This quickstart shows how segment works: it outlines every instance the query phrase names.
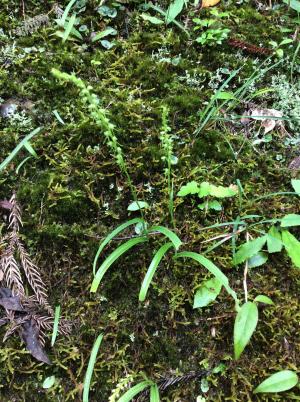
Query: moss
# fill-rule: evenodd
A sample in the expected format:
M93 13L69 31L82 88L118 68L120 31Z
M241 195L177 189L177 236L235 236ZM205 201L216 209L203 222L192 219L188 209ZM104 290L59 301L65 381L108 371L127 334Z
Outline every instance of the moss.
M279 217L286 213L299 212L295 199L283 196L253 201L262 194L290 189L290 178L284 164L275 160L278 153L289 159L291 149L284 146L284 139L275 133L273 141L255 151L241 126L211 121L195 139L194 133L199 121L199 115L214 92L208 84L219 68L242 69L226 90L233 91L244 83L258 64L253 56L244 54L225 43L208 48L187 40L185 35L174 25L157 27L142 20L134 2L130 2L115 21L98 20L94 10L98 2L91 2L81 15L84 22L97 20L96 31L108 24L117 27L120 34L127 24L129 36L119 35L117 46L108 51L101 48L100 44L63 42L54 35L54 15L50 15L51 24L29 36L14 38L21 58L11 57L0 72L3 84L0 96L5 99L14 96L33 100L35 107L32 116L34 126L43 126L43 130L31 142L39 157L28 161L16 175L15 168L28 154L24 148L1 176L0 199L7 198L14 189L23 208L23 238L36 260L49 287L52 305L61 304L63 313L74 321L74 330L70 338L59 337L53 349L47 348L54 363L52 367L46 368L34 362L16 338L10 338L0 354L1 400L32 400L32 394L36 401L80 400L83 378L94 339L101 332L106 333L94 370L90 401L108 400L110 391L128 371L138 380L142 371L152 378L217 366L222 361L227 371L209 376L210 388L205 397L209 401L252 401L291 400L296 391L274 396L253 396L251 389L272 372L285 368L296 369L299 364L297 349L297 325L299 321L297 291L299 276L283 253L270 258L266 266L254 269L249 274L249 296L251 300L258 294L268 295L276 303L275 307L260 307L260 321L253 338L239 361L232 361L232 329L235 312L231 299L223 290L215 303L201 311L192 309L194 290L211 275L199 265L185 261L173 261L171 251L159 265L145 304L138 303L138 292L155 251L162 245L162 236L154 236L147 245L138 247L125 255L110 268L96 294L90 294L93 259L100 241L120 223L135 216L127 211L131 196L126 180L116 166L102 135L83 106L76 88L56 81L49 71L52 66L76 74L93 86L117 131L139 199L147 200L152 208L145 214L149 222L171 226L168 217L168 194L159 139L162 104L169 106L171 133L174 137L174 153L180 160L173 167L176 231L185 244L184 248L203 253L213 237L224 233L228 229L202 230L206 226L233 220L242 214L264 214L266 218ZM233 36L258 45L281 39L279 11L259 12L250 4L228 4L225 8L233 14L226 22ZM236 183L239 178L247 197L243 197L241 208L237 199L225 201L222 213L204 214L197 208L197 199L179 199L176 194L182 183L195 180L227 185ZM227 241L208 255L228 276L230 284L243 298L242 269L231 268L231 242ZM191 401L201 394L199 380L170 388L163 395L163 401ZM4 159L24 133L9 127L6 119L0 119L0 155ZM20 24L22 12L19 2L3 1L5 12L0 11L0 23L6 33ZM26 3L26 15L31 16L49 11L54 2L43 3L35 1ZM54 373L58 384L51 390L42 390L41 385L44 378ZM112 241L104 250L98 264L122 243L122 239ZM155 57L163 47L171 59L180 55L178 64ZM203 81L198 87L182 79L187 74L200 76ZM272 72L256 88L267 86ZM57 110L65 124L61 124L52 113ZM289 68L285 65L276 67L276 74ZM117 236L126 238L134 232L129 230ZM224 74L216 84L220 85L229 76ZM200 17L208 16L209 11L201 10ZM14 39L9 38L4 41L11 47ZM24 47L32 48L28 54Z

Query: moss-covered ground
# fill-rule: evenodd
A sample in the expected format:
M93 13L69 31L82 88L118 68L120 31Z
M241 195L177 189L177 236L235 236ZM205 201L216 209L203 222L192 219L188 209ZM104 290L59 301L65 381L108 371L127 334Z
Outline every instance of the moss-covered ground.
M63 42L56 34L54 2L2 0L0 14L0 60L1 104L12 98L18 100L20 119L0 118L0 159L4 159L24 136L39 125L43 129L31 142L39 157L29 159L16 173L16 168L29 154L24 148L0 175L0 199L9 198L14 190L23 209L23 237L48 287L51 305L61 305L63 315L73 321L73 330L69 337L59 336L54 348L46 347L54 365L48 367L35 361L26 350L18 337L10 337L0 348L0 401L80 401L84 376L93 343L99 333L105 334L95 366L89 401L106 402L120 380L130 374L139 382L142 372L154 380L225 365L222 371L207 376L208 390L200 379L168 388L162 395L162 401L194 402L201 395L205 401L299 401L299 388L279 394L254 395L251 390L270 374L283 369L299 370L300 342L299 273L285 253L273 254L265 265L249 270L248 289L250 299L261 293L274 300L274 306L259 306L259 322L251 341L238 361L233 360L233 328L235 312L232 300L223 290L215 302L203 309L193 309L193 294L198 285L210 276L206 270L187 260L175 260L167 256L159 267L145 303L138 303L139 288L154 252L162 242L161 237L153 235L148 243L131 250L109 269L96 293L91 295L92 263L100 240L121 223L139 214L126 210L132 198L128 183L112 157L101 132L89 116L78 95L78 89L52 77L51 68L74 74L93 87L116 130L139 199L147 201L152 207L144 213L147 221L172 228L168 214L168 194L160 143L161 105L167 105L178 164L173 166L176 234L184 241L186 250L203 252L214 242L202 243L212 237L228 232L228 228L202 230L206 225L235 220L239 214L257 214L267 218L274 218L300 211L298 198L287 195L255 200L265 194L282 191L292 191L291 178L299 175L287 167L299 150L277 127L272 133L272 141L253 146L251 135L238 121L209 121L196 138L193 133L198 126L200 115L213 93L213 87L219 87L233 70L242 68L226 90L231 91L242 85L266 57L230 46L226 39L221 45L203 46L196 43L192 25L187 19L193 5L178 18L191 34L190 38L174 24L156 26L142 19L138 1L105 3L117 9L116 19L105 18L95 11L100 2L90 0L78 15L90 31L83 40ZM268 47L270 39L277 42L292 35L296 28L296 13L281 2L260 10L256 1L222 1L217 7L220 12L231 12L224 22L234 37L254 45ZM175 196L181 186L192 180L205 181L226 186L240 182L245 192L240 204L238 199L223 202L223 211L205 213L198 209L195 198L183 199ZM206 255L228 276L231 285L243 300L243 266L232 267L231 240ZM290 76L291 61L298 41L284 46L284 59L250 88L248 94L271 85L273 75ZM118 30L115 47L106 50L99 42L90 42L90 32L103 30L108 24ZM49 13L46 25L18 35L16 30L24 25L24 11L26 18ZM261 107L272 107L272 92L254 100ZM43 379L55 374L57 384L48 390L42 388ZM115 240L104 252L102 258L121 242ZM209 9L196 11L197 17L209 16ZM295 57L294 82L300 78ZM60 123L53 113L56 109L65 124ZM269 66L278 62L274 55L269 62ZM62 0L59 5L63 10L68 2ZM244 113L242 104L234 111ZM30 108L24 108L24 101L30 101ZM246 240L241 234L238 245ZM294 139L298 132L289 132ZM128 230L123 236L133 235Z

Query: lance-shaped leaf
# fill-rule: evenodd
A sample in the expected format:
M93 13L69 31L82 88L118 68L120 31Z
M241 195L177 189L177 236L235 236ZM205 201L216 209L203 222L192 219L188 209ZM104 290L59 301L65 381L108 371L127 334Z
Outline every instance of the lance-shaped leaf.
M161 260L170 248L174 246L172 242L169 242L160 247L160 248L156 253L153 258L143 281L139 295L139 301L144 301L146 297L149 287L157 268Z
M140 218L136 218L131 220L127 221L119 226L110 233L100 244L94 259L93 264L93 272L95 275L97 263L100 255L105 246L115 237L121 232L131 225L134 225L138 223L141 223L145 225L145 221Z
M174 0L170 5L166 13L166 24L168 24L176 19L176 18L181 12L183 8L185 1L186 0Z
M263 247L266 242L267 238L267 234L256 239L243 244L240 246L233 259L233 265L237 265L243 262L257 254Z
M235 359L238 359L248 343L249 343L251 337L257 325L258 319L258 309L256 304L252 302L248 302L243 304L236 317L234 327L234 351Z
M134 238L121 245L108 256L99 268L95 275L93 280L92 283L90 292L96 292L101 281L104 275L111 265L121 256L125 253L131 248L140 243L148 241L148 237L137 237L139 238Z
M297 374L293 371L289 370L282 370L282 371L275 373L265 380L254 390L254 394L259 393L267 393L282 392L290 389L294 387L298 382L298 378Z

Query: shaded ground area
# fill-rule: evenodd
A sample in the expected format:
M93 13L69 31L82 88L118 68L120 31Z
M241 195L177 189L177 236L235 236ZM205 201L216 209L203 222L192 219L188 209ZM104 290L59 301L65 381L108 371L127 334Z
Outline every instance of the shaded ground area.
M177 164L173 166L175 195L182 185L193 180L227 186L240 182L246 196L223 202L222 212L205 212L198 209L195 198L183 199L175 196L175 230L185 244L184 249L203 253L213 242L204 241L229 231L228 227L202 230L206 226L234 220L240 215L259 214L267 219L300 212L298 198L287 195L258 199L265 194L292 190L290 180L299 173L288 166L299 154L299 123L295 120L284 122L287 132L275 127L270 141L262 135L255 137L259 125L249 127L230 117L231 110L220 110L219 115L223 120L209 120L198 135L193 134L199 125L200 114L213 94L235 69L242 68L224 90L233 91L242 86L268 57L258 51L254 54L233 46L226 39L221 45L201 46L176 26L158 27L141 18L137 2L125 2L115 18L104 17L95 11L99 4L92 0L78 15L89 30L83 40L62 42L54 33L58 28L55 24L54 2L24 2L26 17L45 16L33 22L30 29L24 25L22 4L3 0L0 15L0 57L1 103L18 102L18 110L14 118L1 117L0 122L0 156L3 160L24 136L39 125L44 129L31 141L39 157L28 160L16 173L16 168L28 155L25 148L1 175L0 199L9 198L14 190L23 209L23 239L39 267L49 290L51 305L61 304L63 315L75 322L71 337L59 337L53 349L47 349L54 365L48 367L35 361L22 347L19 338L9 338L0 348L0 393L2 401L80 401L83 379L93 342L100 331L106 334L95 366L90 401L107 401L113 389L129 374L138 382L142 371L154 380L206 369L221 368L207 377L208 387L199 379L168 388L162 395L162 401L195 401L200 394L208 401L290 401L298 399L299 389L276 395L253 395L252 389L271 373L284 369L299 370L299 273L284 253L272 255L266 264L251 270L248 277L248 292L251 299L260 293L269 296L276 305L259 307L259 323L249 345L238 361L233 360L233 340L234 306L229 296L223 290L215 303L203 309L193 309L193 294L200 283L211 276L205 270L190 261L165 258L159 268L145 303L138 303L139 288L154 253L162 243L158 236L150 237L149 244L139 246L112 265L95 295L89 292L92 276L92 263L100 239L128 218L138 216L138 212L128 212L127 208L132 199L128 183L117 167L101 133L83 106L75 87L58 81L51 73L51 68L75 74L94 88L115 127L138 197L148 202L151 208L145 212L146 221L172 228L168 214L168 194L160 143L161 105L168 105ZM258 10L256 2L223 2L217 10L230 13L225 22L233 37L256 46L270 48L269 40L280 43L282 39L291 36L296 26L296 13L284 7ZM251 102L262 108L274 108L298 115L300 103L284 103L279 94L290 75L295 45L285 45L282 62L274 56L262 68L275 66L249 87L242 102L235 107L235 114L243 114ZM233 267L230 240L206 254L228 277L232 287L243 298L243 266ZM108 24L118 29L115 46L108 50L89 39L91 31L101 31ZM58 380L53 388L44 391L41 386L43 379L54 374ZM300 76L296 57L293 67L294 78L289 90L295 89ZM187 12L182 14L181 21L194 36ZM196 16L210 17L209 10L198 10ZM65 124L52 113L55 109ZM115 244L105 250L106 257ZM251 98L260 89L261 95ZM63 10L68 2L59 4ZM242 234L239 243L246 241Z

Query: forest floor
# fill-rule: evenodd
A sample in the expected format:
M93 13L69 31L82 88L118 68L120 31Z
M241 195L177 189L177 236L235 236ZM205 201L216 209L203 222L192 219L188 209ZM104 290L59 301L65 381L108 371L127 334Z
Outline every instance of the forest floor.
M70 335L58 335L53 348L47 340L45 349L53 364L47 365L34 359L15 332L0 348L0 401L82 401L83 382L93 344L99 333L104 334L93 372L89 400L93 402L116 401L127 388L143 380L143 375L157 383L183 376L182 381L161 390L161 400L170 402L239 401L299 401L299 386L278 394L253 394L254 388L270 375L281 370L300 371L300 348L299 271L285 250L271 255L265 249L257 254L262 261L245 272L245 263L232 265L236 247L269 231L273 221L286 215L300 213L299 198L293 192L291 180L299 178L300 105L299 22L296 11L283 2L222 1L213 7L195 7L191 0L173 22L161 23L164 16L153 8L147 8L142 1L77 1L70 10L64 28L58 23L69 2L1 0L0 16L0 161L4 160L22 139L37 127L42 129L29 141L36 154L23 147L0 173L0 200L8 200L14 192L22 209L23 226L21 236L47 287L50 305L61 305L61 315L72 322ZM204 281L212 278L211 273L191 259L173 258L175 252L168 252L159 264L144 303L138 299L141 284L154 254L165 241L162 235L153 235L120 257L108 270L95 293L90 292L93 275L93 261L101 240L122 223L140 216L140 211L129 211L127 206L134 201L128 179L116 161L101 129L91 117L77 87L54 76L51 68L74 75L91 86L115 131L137 198L148 203L142 214L149 225L163 225L176 233L183 243L180 250L201 253L223 271L241 302L252 300L258 295L265 295L273 301L273 305L258 303L259 319L255 332L239 359L234 358L233 331L236 313L233 299L223 288L215 301L202 308L193 308L195 293ZM197 194L178 196L180 189L191 181L234 189L235 195L224 198L212 197L198 199ZM167 132L173 143L171 173L174 199L171 205L161 136ZM137 235L131 225L107 245L100 255L98 266L118 246ZM46 390L42 385L44 378L55 375L55 384ZM95 41L95 35L112 26L111 33ZM67 32L72 15L76 15L75 31ZM3 215L1 235L7 232L7 224ZM296 226L289 230L299 239L300 232ZM160 1L160 7L166 11L168 2ZM1 326L1 340L8 328ZM274 119L262 118L271 113ZM172 223L170 207L175 215ZM162 121L164 106L166 122Z

